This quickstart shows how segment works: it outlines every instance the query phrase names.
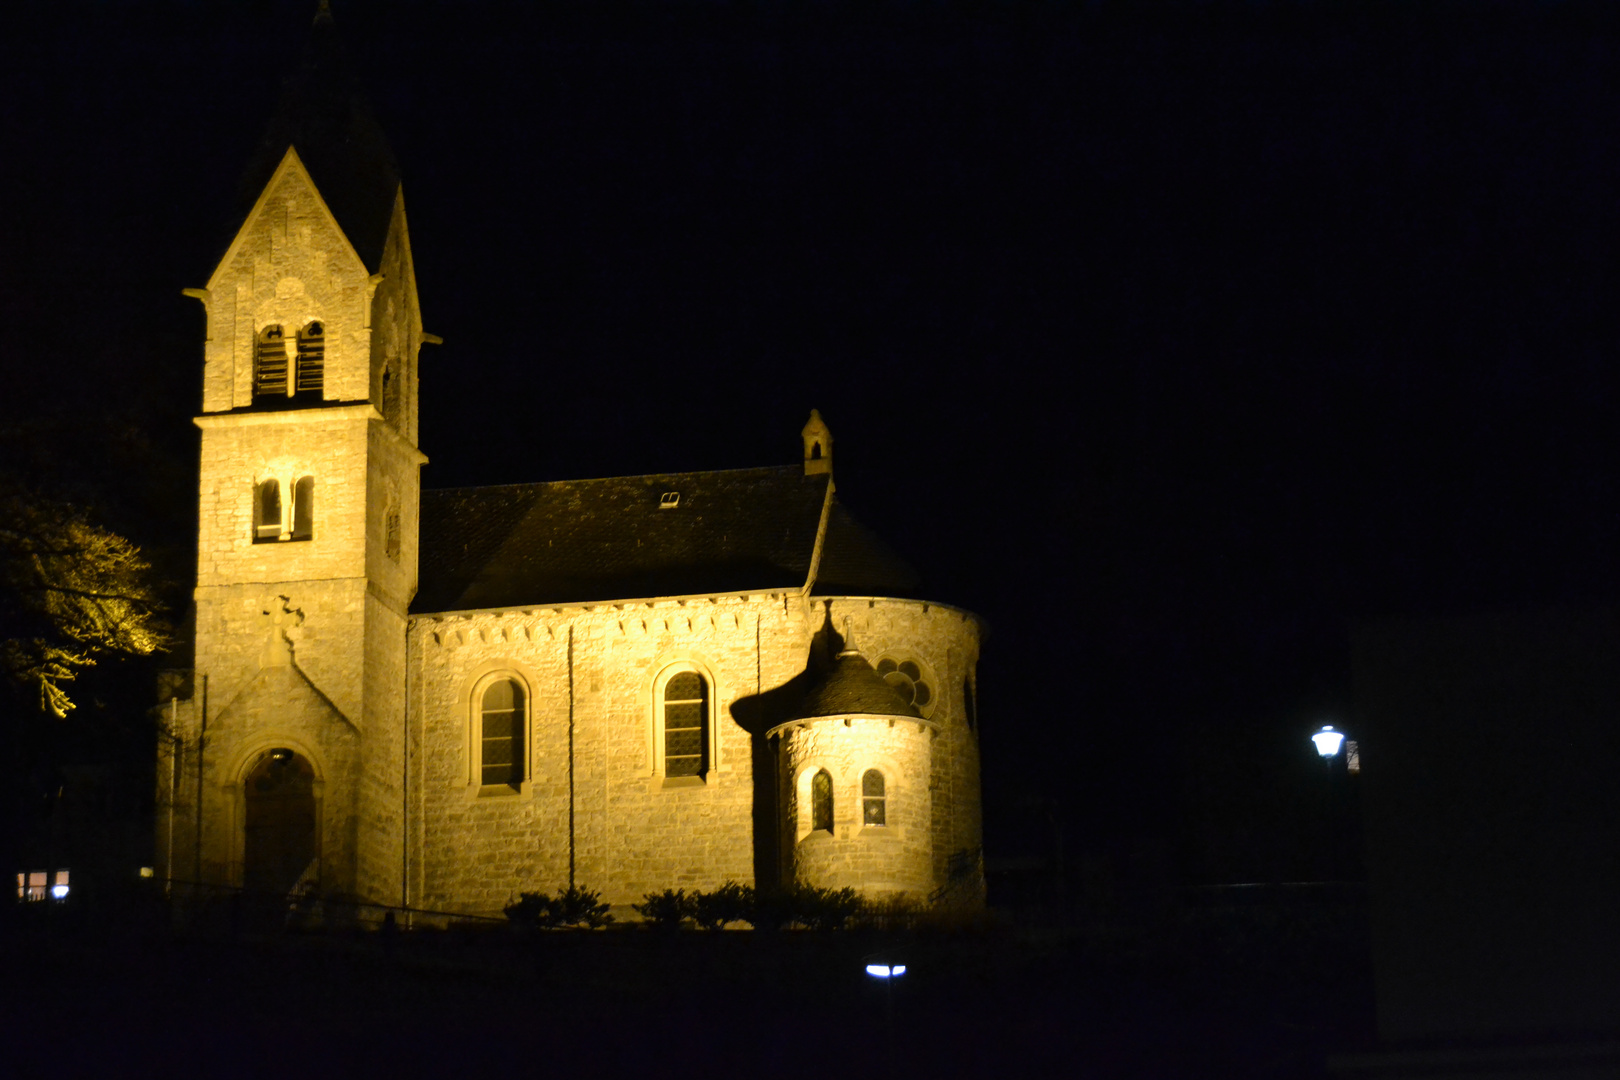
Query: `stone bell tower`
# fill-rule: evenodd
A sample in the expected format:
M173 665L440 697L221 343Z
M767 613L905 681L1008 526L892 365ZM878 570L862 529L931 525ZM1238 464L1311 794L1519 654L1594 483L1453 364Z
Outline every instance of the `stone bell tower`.
M183 826L169 839L168 876L281 893L297 888L398 903L401 885L406 611L417 587L419 472L426 459L417 448L417 360L422 332L403 198L394 159L344 67L330 14L322 3L306 52L244 182L245 216L205 288L184 290L206 307L197 585L196 686L191 722L176 733L184 746L173 798Z

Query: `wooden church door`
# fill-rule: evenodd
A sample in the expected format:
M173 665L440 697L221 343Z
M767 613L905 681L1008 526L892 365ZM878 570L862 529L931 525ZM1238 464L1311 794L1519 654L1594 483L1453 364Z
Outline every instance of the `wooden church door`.
M272 749L261 756L245 783L244 887L248 890L285 896L307 872L313 880L318 868L313 865L318 855L317 828L313 772L308 762L290 749Z

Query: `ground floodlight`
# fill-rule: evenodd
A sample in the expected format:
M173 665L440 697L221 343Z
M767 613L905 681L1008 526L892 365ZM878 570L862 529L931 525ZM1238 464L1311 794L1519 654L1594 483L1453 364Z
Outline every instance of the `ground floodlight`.
M52 897L59 900L64 898L68 895L69 887L67 884L57 884L51 887L51 893Z
M1343 733L1335 731L1331 725L1326 725L1317 733L1313 734L1311 738L1319 754L1325 759L1329 759L1337 755L1345 738Z
M895 965L870 963L865 965L865 970L867 974L875 978L887 979L904 975L907 969L905 965Z

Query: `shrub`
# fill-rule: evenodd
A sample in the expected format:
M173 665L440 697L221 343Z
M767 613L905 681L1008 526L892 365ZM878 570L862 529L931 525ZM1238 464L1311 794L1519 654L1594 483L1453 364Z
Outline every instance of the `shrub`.
M531 892L520 893L520 899L504 908L504 913L513 924L529 926L549 926L552 900L548 894Z
M598 928L613 921L608 911L610 905L600 902L599 894L591 890L571 886L554 898L545 893L523 892L518 901L506 907L504 911L510 921L515 924L546 928L576 927Z
M701 893L688 897L684 890L673 890L667 889L663 892L645 894L643 903L631 905L639 913L655 930L676 931L686 919L694 916L697 898L703 897Z
M594 930L614 921L609 913L610 905L601 902L598 892L572 886L559 895L554 902L558 926L584 926Z
M908 894L898 893L884 896L876 900L866 899L854 921L859 928L887 931L914 930L926 912L924 906Z
M691 914L698 926L708 930L719 930L732 921L747 921L750 910L755 905L755 892L753 888L729 881L712 892L698 892L693 894Z
M839 890L802 888L798 890L795 921L813 930L841 930L863 909L863 900L855 889L847 887Z

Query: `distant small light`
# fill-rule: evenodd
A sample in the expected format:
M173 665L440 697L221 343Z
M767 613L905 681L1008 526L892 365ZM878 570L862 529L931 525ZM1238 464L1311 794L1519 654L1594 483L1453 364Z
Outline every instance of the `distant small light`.
M65 884L57 884L51 887L51 894L54 899L63 899L69 894L69 886Z
M1325 725L1322 730L1311 737L1319 754L1324 758L1334 757L1339 751L1345 737L1342 733L1335 731L1331 725Z
M139 868L139 877L149 879L154 877L154 868L150 866L143 866Z
M905 965L871 964L867 964L864 969L868 975L877 978L888 978L902 976L907 970Z

